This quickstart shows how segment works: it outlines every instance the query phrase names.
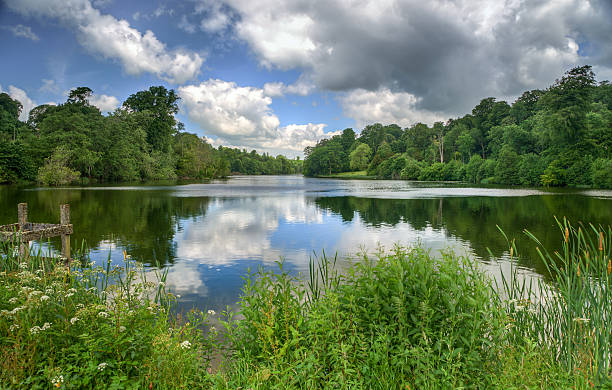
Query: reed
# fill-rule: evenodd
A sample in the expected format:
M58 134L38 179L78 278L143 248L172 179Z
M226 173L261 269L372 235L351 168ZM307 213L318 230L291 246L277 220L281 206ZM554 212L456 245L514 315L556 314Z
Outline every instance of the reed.
M612 345L612 293L610 289L612 281L612 266L611 255L612 229L608 227L581 224L575 225L564 219L556 221L561 234L561 244L559 250L549 250L529 231L524 232L537 246L537 252L547 271L549 280L541 279L529 283L517 277L516 266L509 276L502 275L501 291L508 297L507 311L512 321L513 337L516 342L527 339L549 352L554 360L560 362L567 372L579 374L597 386L611 381ZM510 252L514 258L518 256L515 244L510 242Z

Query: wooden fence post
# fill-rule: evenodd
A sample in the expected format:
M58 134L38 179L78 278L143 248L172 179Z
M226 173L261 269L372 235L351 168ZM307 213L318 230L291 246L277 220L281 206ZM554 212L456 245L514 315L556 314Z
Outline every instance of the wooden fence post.
M28 218L28 203L18 203L18 218L19 230L18 237L22 236L24 229L25 231ZM29 253L29 241L24 241L19 237L19 256L24 260L28 257Z
M62 250L62 254L66 259L67 262L71 261L70 256L70 234L61 234ZM60 206L60 225L66 225L70 224L70 204L64 204Z

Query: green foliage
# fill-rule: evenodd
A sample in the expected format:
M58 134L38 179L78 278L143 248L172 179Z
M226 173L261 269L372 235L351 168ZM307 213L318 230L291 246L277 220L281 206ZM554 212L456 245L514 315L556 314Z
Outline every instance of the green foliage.
M317 388L321 387L386 389L399 387L426 388L487 387L499 355L500 340L503 335L503 317L488 281L469 260L444 252L437 261L422 248L406 249L397 247L390 255L380 254L375 260L364 255L359 263L343 277L325 270L331 263L324 258L324 267L311 268L309 288L297 283L283 271L279 274L260 271L246 279L240 312L246 320L226 322L233 355L223 375L229 388L254 387L264 383L267 388Z
M350 154L349 158L350 162L350 168L355 171L367 169L369 161L371 154L371 148L366 144L360 143Z
M520 159L518 171L518 176L520 180L520 184L527 186L539 186L541 178L547 165L544 159L532 153L531 153L520 156Z
M591 169L591 175L592 181L597 187L606 188L612 188L612 160L600 158L593 161Z
M404 169L400 173L400 178L404 180L417 180L421 173L422 167L420 163L412 158L407 158Z
M483 162L482 158L478 155L472 155L466 167L466 178L472 183L479 183L482 178L481 173L481 169Z
M68 165L69 161L72 157L72 154L68 148L64 146L59 146L46 161L44 165L38 169L37 180L44 185L49 185L56 186L69 184L77 180L80 176L79 172L72 170Z
M73 263L68 267L58 260L33 254L26 260L15 256L12 247L3 245L0 260L0 349L0 383L8 388L45 389L56 387L70 389L93 388L191 388L205 384L214 334L205 338L199 327L208 325L206 316L200 313L189 313L182 319L171 314L172 295L166 295L164 287L165 274L147 275L142 267L128 260L123 266L111 266L110 260L102 267Z
M366 126L352 145L367 144L374 154L367 168L368 175L384 178L396 178L391 160L403 154L424 164L418 166L411 161L403 176L400 169L399 177L406 179L441 180L465 180L475 183L495 183L508 185L581 186L600 186L601 180L592 181L591 166L596 158L610 159L612 154L612 87L606 81L597 86L590 66L582 66L570 70L545 91L535 90L524 92L512 105L491 97L483 99L470 113L460 118L450 119L445 123L437 122L431 127L420 122L403 130L396 125L384 126L378 123ZM349 167L340 163L335 164L336 169L363 169L349 156ZM319 148L325 147L326 142L320 142L317 146L305 149L306 156L315 155ZM303 172L307 175L321 174L322 168L313 170L309 168ZM434 165L445 162L453 166ZM464 164L455 164L457 158ZM472 158L478 153L480 160Z
M521 160L518 154L509 146L505 146L499 155L495 168L495 176L497 182L506 184L515 185L521 184L521 179L519 175L519 168Z

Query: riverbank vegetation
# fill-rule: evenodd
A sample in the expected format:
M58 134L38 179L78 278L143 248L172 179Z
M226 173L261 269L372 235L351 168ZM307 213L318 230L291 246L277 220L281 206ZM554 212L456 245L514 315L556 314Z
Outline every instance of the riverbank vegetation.
M565 221L559 224L562 236L560 249L547 251L532 238L549 270L548 281L540 280L530 283L518 278L516 268L497 282L486 275L473 260L445 250L437 258L421 247L408 248L396 247L391 252L360 256L355 265L341 275L327 256L311 263L310 274L304 282L282 270L273 272L261 269L246 276L239 312L177 313L171 311L172 294L165 294L163 273L146 282L147 275L126 258L126 266L93 267L86 263L68 268L33 255L27 263L6 249L0 264L0 342L3 385L18 388L75 388L103 386L170 388L333 388L586 388L610 386L612 373L610 356L612 303L610 298L612 229L590 226L574 227ZM212 356L222 357L220 365L213 370L209 363ZM222 329L213 329L207 320L214 315ZM515 246L509 244L510 257L516 260Z
M451 180L475 183L534 186L591 186L612 189L612 85L608 81L597 83L590 65L572 69L546 90L525 91L512 105L491 97L484 99L468 114L445 123L437 122L430 127L421 123L403 129L393 124L384 126L378 123L366 126L357 137L353 129L345 129L341 135L320 141L316 146L305 148L304 174L308 176L330 175L335 173L366 170L368 175L381 178L434 181Z
M65 103L57 105L41 105L31 110L27 122L19 121L22 104L5 93L0 93L0 183L13 183L21 181L37 181L46 185L62 185L77 181L134 181L185 178L198 179L225 177L231 173L254 174L285 174L301 172L302 161L242 150L220 147L216 150L202 138L184 131L184 125L175 119L179 98L174 91L158 86L130 95L119 109L104 116L98 108L88 102L93 91L85 86L73 89Z

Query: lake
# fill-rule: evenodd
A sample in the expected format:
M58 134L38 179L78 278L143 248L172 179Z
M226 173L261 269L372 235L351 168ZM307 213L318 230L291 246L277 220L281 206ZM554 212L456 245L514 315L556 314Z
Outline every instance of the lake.
M109 255L116 263L123 262L123 250L150 268L168 268L167 284L180 298L181 308L221 309L237 302L245 273L260 266L276 267L275 262L284 258L285 269L296 274L307 274L309 258L324 251L329 255L338 254L340 266L347 266L359 251L375 252L380 246L390 250L394 244L413 245L418 242L435 252L449 248L477 259L493 274L501 267L509 268L507 245L497 226L516 239L521 253L520 264L524 274L536 277L546 272L522 229L529 229L549 248L558 248L561 237L553 216L604 225L612 224L612 191L584 190L509 189L452 184L397 181L315 179L297 176L235 176L228 179L202 183L91 186L83 187L48 188L0 186L0 225L17 222L17 203L28 202L30 221L59 223L59 204L69 203L74 227L73 248L84 242L91 248L91 258L100 265ZM42 245L58 252L61 247L58 238Z

